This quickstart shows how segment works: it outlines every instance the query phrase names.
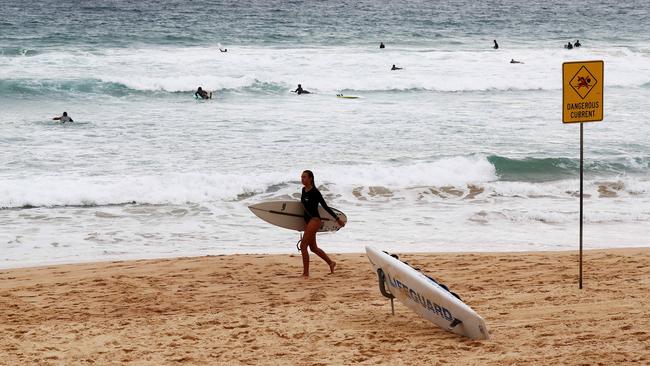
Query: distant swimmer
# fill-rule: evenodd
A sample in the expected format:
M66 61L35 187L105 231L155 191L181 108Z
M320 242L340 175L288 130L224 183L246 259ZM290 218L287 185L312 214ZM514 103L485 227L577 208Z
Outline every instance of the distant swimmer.
M513 64L523 64L523 62L512 59L511 59L510 63Z
M212 92L208 92L202 89L202 87L198 87L198 88L194 95L197 99L200 98L205 100L206 99L211 99L212 97Z
M400 67L396 67L396 66L394 63L391 68L391 71L397 70L401 70L404 69Z
M229 50L225 49L219 48L220 52L226 52Z
M493 48L496 49L500 48L499 47L499 46L496 40L493 40L494 44Z
M310 94L310 92L302 88L301 84L298 84L298 86L296 90L292 91L293 92L299 94L297 95L306 94Z
M379 48L382 49L386 48L384 47L386 46L382 43L384 42L380 42Z
M53 120L57 120L61 122L62 123L70 122L74 122L72 118L68 116L67 112L63 112L62 116L58 116L53 118Z
M574 47L576 48L581 47L581 45L579 41L580 40L576 40L575 44L574 42Z
M568 42L564 47L564 48L569 49L573 49L573 46L571 42Z

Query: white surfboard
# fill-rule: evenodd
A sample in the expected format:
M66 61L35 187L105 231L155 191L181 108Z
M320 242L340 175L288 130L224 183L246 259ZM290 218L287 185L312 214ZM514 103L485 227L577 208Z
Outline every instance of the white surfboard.
M386 253L366 245L366 251L368 258L379 278L381 292L386 291L412 310L429 321L448 331L474 339L489 339L488 329L482 317L448 290L420 271Z
M292 230L300 231L304 231L305 227L304 214L304 207L300 201L287 200L285 201L269 201L256 204L249 206L249 209L257 216L263 220L280 227ZM341 227L331 215L319 205L319 212L321 219L321 227L318 232L338 231ZM334 208L331 209L346 223L348 219L344 213Z

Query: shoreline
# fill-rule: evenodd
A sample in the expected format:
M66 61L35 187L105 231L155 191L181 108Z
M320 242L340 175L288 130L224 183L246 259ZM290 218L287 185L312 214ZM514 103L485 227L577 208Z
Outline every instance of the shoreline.
M189 253L185 255L176 255L148 257L135 255L116 258L96 259L81 259L78 261L72 261L36 262L25 265L7 266L8 267L0 266L0 272L27 269L33 269L66 266L115 263L126 262L159 261L157 260L176 260L217 257L226 256L291 256L298 255L299 251L283 252L261 252L227 253L209 254ZM511 250L497 251L492 250L487 251L388 251L392 254L405 255L459 255L516 254L559 253L579 252L577 248L573 249L535 250L529 250L515 251ZM603 251L623 251L641 249L650 249L650 244L646 245L603 248L583 249L583 253ZM361 254L365 256L365 251L345 251L339 252L327 250L328 255L350 255ZM327 248L327 243L323 245Z
M168 364L210 364L223 365L268 364L476 364L581 364L650 363L650 273L646 270L650 259L650 247L585 250L583 291L578 289L577 251L494 253L397 253L402 258L448 286L485 319L492 340L476 342L445 331L419 317L400 303L395 301L395 317L390 314L390 302L379 294L375 275L364 253L331 254L337 262L337 273L329 276L326 264L312 254L310 279L302 279L300 254L242 254L145 260L96 262L0 270L0 328L5 336L0 342L0 358L12 365L124 364L139 365Z

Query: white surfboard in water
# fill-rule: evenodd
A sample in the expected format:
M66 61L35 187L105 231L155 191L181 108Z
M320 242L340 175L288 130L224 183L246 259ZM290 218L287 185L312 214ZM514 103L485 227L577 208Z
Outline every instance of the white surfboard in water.
M249 209L257 216L263 220L277 226L291 230L304 231L305 227L304 214L304 207L300 201L287 200L283 201L269 201L256 204L249 206ZM319 212L321 219L321 227L318 232L338 231L341 227L331 215L319 205ZM332 209L343 222L347 222L347 218L344 213L334 208Z
M421 316L445 330L474 339L489 339L488 329L482 317L445 287L415 268L386 253L366 245L366 252L369 260L378 276L380 290L384 296L392 296Z

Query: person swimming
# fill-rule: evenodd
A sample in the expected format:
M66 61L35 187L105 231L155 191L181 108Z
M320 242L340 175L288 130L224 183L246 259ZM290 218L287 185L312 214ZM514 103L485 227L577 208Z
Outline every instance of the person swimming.
M386 48L384 47L386 46L382 43L384 42L380 42L379 48L382 49Z
M581 42L580 44L579 40L576 40L575 44L574 42L574 47L576 48L581 47Z
M523 64L523 62L514 60L515 59L511 59L510 63L513 64Z
M298 84L298 86L296 90L292 91L293 92L299 94L297 95L306 94L310 94L310 92L302 88L301 84Z
M72 118L68 116L67 112L64 111L62 115L63 116L58 116L53 118L53 120L57 120L61 122L62 123L70 122L74 122Z
M396 67L396 66L394 63L391 68L391 71L397 70L401 70L404 69L400 67Z
M493 48L496 49L500 48L499 47L499 46L496 40L493 40L494 44Z
M200 98L205 100L206 99L211 99L212 97L212 92L208 93L208 92L202 89L202 87L198 87L198 88L194 95L197 99Z
M227 52L228 51L226 47L226 49L219 48L220 52Z

